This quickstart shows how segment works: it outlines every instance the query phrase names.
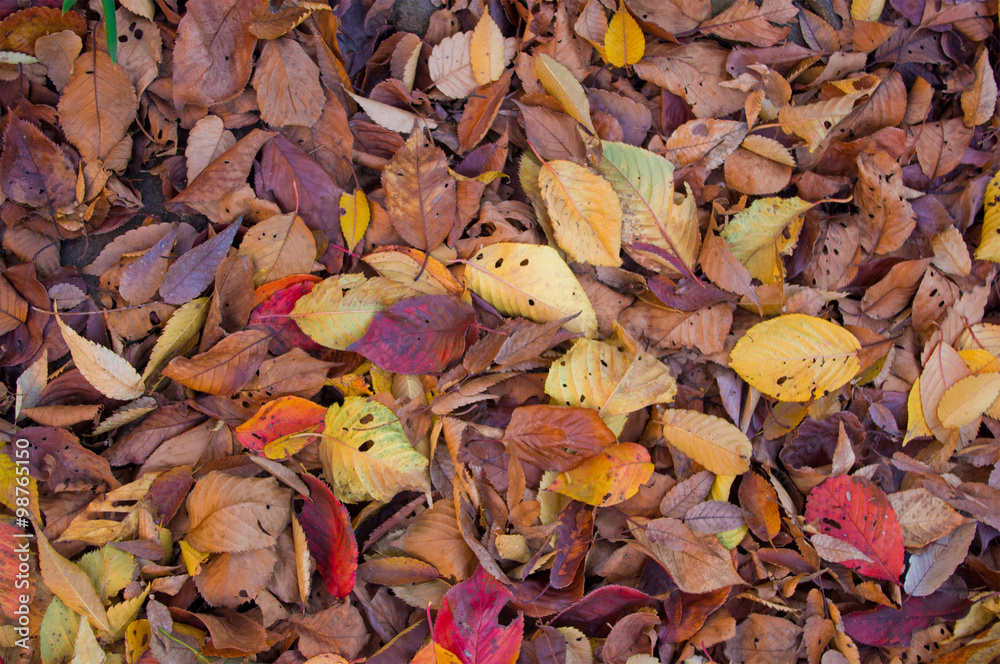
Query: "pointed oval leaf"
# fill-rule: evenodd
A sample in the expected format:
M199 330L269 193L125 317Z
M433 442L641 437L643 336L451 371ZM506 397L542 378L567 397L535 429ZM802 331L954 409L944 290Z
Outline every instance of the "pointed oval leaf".
M984 202L984 219L980 242L974 256L978 260L987 260L1000 264L1000 171L998 171L990 181L987 187Z
M501 609L514 598L512 593L480 567L473 577L455 586L445 594L434 627L434 641L458 656L462 664L514 664L518 657L523 636L523 618L520 614L508 625L502 625L499 621Z
M538 53L534 58L535 71L544 89L559 101L566 113L586 127L593 134L597 134L590 116L590 104L583 87L566 67L547 55Z
M344 506L332 493L329 487L322 480L303 472L300 476L311 491L298 518L307 539L310 554L317 562L317 568L324 580L327 592L342 599L346 598L354 588L356 571L358 566L358 547L349 514Z
M825 481L808 494L805 516L821 533L850 544L869 559L849 559L840 561L865 576L898 583L903 567L903 540L901 528L894 510L882 491L870 482L848 476L836 476Z
M796 245L803 222L802 214L814 205L797 197L788 199L776 198L757 199L747 208L733 216L721 235L729 244L734 255L747 268L751 275L765 283L780 283L784 278L784 266L781 260L781 255L790 255Z
M396 373L413 375L442 372L465 352L465 334L475 322L475 311L471 305L452 295L423 295L398 302L386 310L376 313L364 336L346 348L364 356L380 368Z
M80 55L75 64L73 76L64 90L59 103L60 123L67 137L79 151L84 160L90 162L104 159L119 142L125 137L138 109L138 100L133 85L122 69L116 65L108 54L98 49Z
M616 67L624 67L640 62L645 52L645 38L641 29L636 21L621 3L618 10L610 21L604 37L604 44L607 60Z
M416 131L401 149L397 151L393 159L383 172L382 182L386 192L386 208L393 226L402 238L413 247L428 252L440 246L451 230L456 218L456 200L457 182L449 172L447 160L443 151L434 145L428 137Z
M362 190L357 190L353 195L346 192L341 194L340 203L341 210L340 219L341 229L348 250L353 251L363 237L368 227L371 218L369 202Z
M621 264L620 254L622 222L622 209L615 191L606 180L588 169L568 161L556 160L543 164L539 174L539 185L542 197L547 207L556 241L572 260L593 265L615 267Z
M75 364L85 379L96 389L107 397L124 401L140 397L144 392L142 379L133 367L122 357L108 349L80 336L57 316L56 318L64 340L69 348Z
M515 409L506 430L503 441L507 444L511 454L544 470L567 471L599 453L607 447L616 444L616 437L594 410L564 406L531 405Z
M316 245L312 233L300 216L294 213L287 213L272 216L249 229L241 242L237 255L252 258L254 268L253 281L255 287L297 274L310 273L316 256Z
M243 220L237 220L224 230L200 245L184 253L167 271L159 290L160 296L169 304L182 305L196 297L214 280L217 267L228 251Z
M479 85L486 85L499 79L503 74L506 62L504 47L504 36L488 11L484 11L472 35L470 42L470 58L474 78Z
M951 429L958 429L971 423L985 413L1000 394L1000 373L986 373L966 377L951 385L943 394L937 406L937 414L942 426Z
M783 401L806 401L821 397L849 382L861 370L857 355L861 348L860 342L852 334L833 323L814 317L801 314L788 314L755 325L739 340L731 353L730 367L749 383L765 394Z
M664 438L668 444L676 448L711 472L720 475L738 475L748 471L752 452L752 447L746 435L732 424L720 418L690 410L667 409L661 417Z
M552 247L513 243L496 243L483 248L468 263L465 275L468 287L504 315L523 317L536 322L545 323L576 315L564 325L567 330L593 337L597 335L597 319L589 299L570 268Z
M414 449L395 415L382 404L359 397L348 397L342 406L334 405L327 411L324 433L320 448L320 457L326 477L338 498L348 503L370 500L388 501L400 491L406 489L429 491L428 460Z
M193 390L224 396L230 396L246 385L260 366L267 352L270 335L267 331L256 329L247 329L235 333L224 338L210 350L190 358L175 358L163 369L162 374Z
M238 441L247 449L260 453L266 445L282 437L296 433L315 430L323 424L327 409L311 401L295 396L283 396L268 402L261 407L253 417L234 429Z

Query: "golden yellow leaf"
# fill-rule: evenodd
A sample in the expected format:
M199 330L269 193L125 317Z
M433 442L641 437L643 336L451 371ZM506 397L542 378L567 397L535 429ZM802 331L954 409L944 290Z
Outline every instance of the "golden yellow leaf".
M625 7L621 3L618 10L612 18L604 38L605 53L609 62L616 67L623 67L637 63L642 59L645 51L645 39L643 33L638 24Z
M1000 263L1000 171L998 171L990 181L987 187L984 202L984 219L980 243L973 256L978 260L985 260Z
M341 194L340 203L340 219L341 229L344 236L347 250L353 251L363 237L369 225L371 214L367 197L362 190L357 190L353 195L346 192Z
M171 315L163 329L154 347L141 379L144 383L166 360L184 351L188 345L193 345L207 317L210 297L201 297L190 301L179 308Z
M746 435L732 424L720 418L690 410L668 409L663 413L661 420L664 438L668 444L678 449L706 469L717 475L732 476L748 472L752 449L750 442Z
M208 561L210 553L202 552L196 549L186 540L181 539L179 543L181 552L182 560L190 576L196 576L201 573L202 565Z
M56 318L64 340L70 350L71 355L76 366L85 379L96 389L109 398L124 400L135 399L143 394L143 380L134 368L122 357L108 349L80 336L57 316Z
M654 356L644 350L616 323L616 337L604 342L586 339L577 340L563 358L553 363L546 378L545 391L558 405L578 406L597 410L607 423L611 418L622 417L636 410L653 404L671 402L677 390L676 382L668 368ZM620 431L621 419L616 426L609 424L610 429Z
M796 244L803 222L802 214L814 205L797 197L787 199L777 198L765 198L756 200L747 208L733 216L721 235L731 247L733 254L747 269L751 275L764 283L781 283L784 279L784 266L781 255L790 255Z
M977 59L974 67L975 77L973 84L963 91L960 98L963 111L965 126L970 128L987 122L994 116L997 100L998 90L994 72L989 61L988 50L984 48Z
M816 317L800 314L789 314L760 323L754 326L739 340L731 353L730 367L751 385L767 395L783 401L806 401L821 397L849 382L861 370L857 354L862 348L856 337L838 325Z
M473 75L478 85L486 85L499 79L503 74L506 62L503 35L488 11L484 11L472 34L470 45L470 57Z
M127 664L134 664L138 661L148 648L148 644L150 640L151 628L147 619L137 620L130 624L126 630L125 637L125 653Z
M937 413L942 426L951 429L957 429L969 424L986 412L1000 394L1000 373L984 373L969 376L958 381L945 391L938 404Z
M594 265L613 267L621 265L620 250L621 246L622 212L618 197L609 182L588 169L568 161L556 160L543 164L539 174L539 186L550 217L556 241L572 260Z
M850 8L851 17L856 20L873 22L879 20L885 5L885 0L853 0Z
M916 438L933 436L933 433L927 424L923 414L923 408L920 396L920 381L919 376L914 382L909 393L907 401L907 430L902 444L904 447L912 440Z
M466 283L469 289L484 299L504 315L523 317L536 322L544 323L575 316L564 324L565 329L593 338L597 336L597 321L595 312L586 294L570 268L552 247L515 243L496 243L483 248L468 262L465 273Z
M597 134L590 117L590 105L585 91L580 83L566 67L545 54L537 54L534 58L535 72L546 92L557 99L563 107L567 114L585 126L593 134Z
M955 349L944 343L938 343L927 357L920 378L920 397L923 416L928 427L937 439L942 442L953 440L955 432L945 427L938 416L938 407L944 394L950 387L971 374L965 362Z
M291 212L272 216L254 225L246 234L238 250L238 255L252 258L254 269L253 282L256 287L290 276L310 272L316 257L316 245L312 233L300 216Z
M650 460L649 452L641 445L626 442L607 447L599 454L586 460L579 466L569 471L560 473L555 480L546 490L562 494L591 505L604 506L617 504L635 495L640 487L651 477L654 467Z
M388 246L379 248L361 259L377 271L380 276L405 285L423 294L449 294L460 296L465 289L440 261L415 248L398 246Z
M350 503L368 500L387 502L401 490L410 489L429 492L428 459L414 449L393 412L381 404L362 397L349 397L342 406L334 404L328 411L319 453L325 476L331 486L333 492L340 500Z

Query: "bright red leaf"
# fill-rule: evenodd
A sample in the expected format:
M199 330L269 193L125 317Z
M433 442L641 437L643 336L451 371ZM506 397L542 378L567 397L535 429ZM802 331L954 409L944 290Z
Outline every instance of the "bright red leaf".
M306 537L310 553L316 562L317 568L324 580L327 591L340 598L346 598L354 588L356 571L358 566L358 548L348 512L323 481L303 472L300 476L309 488L311 495L306 501L298 518Z
M813 490L808 497L806 511L806 520L814 525L824 534L852 545L871 560L845 560L844 564L865 576L898 583L903 567L903 541L901 528L895 513L882 491L869 482L848 476L837 476L827 480Z
M499 624L498 619L503 606L513 598L513 594L480 566L472 577L449 590L445 595L434 628L434 640L457 656L463 664L512 664L517 660L523 636L523 616L519 615L509 626Z

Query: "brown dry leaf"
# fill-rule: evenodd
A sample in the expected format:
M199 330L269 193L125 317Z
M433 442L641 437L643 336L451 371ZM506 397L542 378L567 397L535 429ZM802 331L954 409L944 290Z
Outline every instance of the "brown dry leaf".
M84 160L90 162L105 159L116 145L124 138L135 117L138 101L133 85L125 75L102 50L95 50L80 56L75 63L73 74L59 101L60 123L67 137L79 151Z
M173 101L179 107L189 104L206 106L233 98L239 94L250 78L253 60L252 56L257 40L248 29L252 19L253 0L225 0L218 2L207 0L196 0L185 7L186 11L178 26L178 39L175 47Z
M71 162L61 150L33 124L12 116L4 132L4 149L0 159L0 185L8 198L19 204L37 208L48 218L55 219L61 207L74 203L76 196L76 174Z
M451 230L456 218L456 180L448 171L447 161L442 150L433 144L428 137L419 132L414 132L404 146L397 153L383 173L382 182L386 192L386 206L393 226L399 235L413 247L428 252L440 246Z
M225 128L224 122L219 116L209 115L198 121L189 133L185 154L188 182L193 182L198 175L211 163L236 144L234 133Z
M458 127L458 132L461 151L467 152L480 143L493 125L502 104L508 93L513 72L502 74L499 80L479 90L477 94L468 101Z
M256 287L294 275L309 273L312 269L316 255L316 244L312 234L301 218L296 214L291 212L272 216L252 227L244 237L238 252L238 256L244 256L250 259L254 268L253 283Z
M686 100L695 116L703 119L723 117L744 108L749 93L721 85L723 81L731 80L726 70L727 50L705 42L696 42L689 45L677 47L669 52L670 57L648 56L635 65L636 74L645 80L655 84Z
M399 546L405 552L432 564L443 576L453 578L460 581L472 576L477 566L477 560L473 552L466 543L459 529L454 502L450 498L434 502L433 507L421 513L408 529Z
M637 541L642 548L648 551L654 560L664 568L682 591L690 593L706 593L721 588L745 583L734 569L730 554L713 534L696 533L678 519L662 518L649 522L644 529L639 529L635 534Z
M748 0L738 0L719 14L698 26L701 32L714 35L728 40L752 43L756 46L771 46L786 36L790 30L786 27L780 27L790 22L798 14L798 10L790 0L766 0L759 6Z
M862 231L861 243L865 250L877 254L886 254L901 247L916 226L916 216L905 195L903 180L899 163L887 153L881 151L858 156L859 179L855 191L855 200L862 212L857 216Z
M290 491L282 488L274 478L260 479L238 477L219 472L212 472L197 481L187 498L187 507L191 525L184 538L191 546L200 551L216 553L238 553L275 546L278 535L287 527L290 517Z
M34 45L35 55L42 64L46 66L47 74L57 90L62 91L69 82L74 71L75 63L82 49L83 43L79 35L70 30L64 30L37 38Z
M710 171L722 164L743 140L747 132L746 124L741 122L725 120L705 119L688 122L677 129L665 143L665 157L678 167L685 166L703 160L705 169Z
M265 41L252 81L253 88L256 92L262 120L271 126L298 125L309 127L315 124L321 116L326 100L319 79L319 68L297 42L288 37Z
M921 487L889 494L888 499L896 514L902 528L905 547L920 548L947 535L964 522L964 518L941 499Z
M235 333L224 338L210 350L190 358L175 358L162 370L162 374L177 381L190 389L216 395L229 396L245 386L260 366L265 356L270 338L269 333L263 330L247 329Z

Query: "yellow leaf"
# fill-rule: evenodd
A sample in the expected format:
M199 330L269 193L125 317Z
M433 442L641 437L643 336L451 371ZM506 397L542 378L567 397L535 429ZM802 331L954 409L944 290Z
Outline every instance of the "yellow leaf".
M765 198L756 200L747 208L734 216L721 234L731 247L732 253L747 269L751 275L764 283L781 283L784 279L784 266L780 256L791 254L796 244L803 222L802 214L814 205L797 197L788 199L776 198Z
M597 321L595 312L584 290L567 264L552 247L515 243L496 243L483 248L468 262L465 273L466 282L469 289L484 299L501 313L508 316L520 316L539 323L544 323L575 316L563 325L567 330L583 334L591 338L597 336Z
M933 433L927 424L923 414L923 408L920 396L920 380L918 376L912 386L907 401L907 430L902 445L904 447L912 440L916 438L933 436Z
M555 629L563 636L566 646L566 664L593 664L593 651L589 640L583 632L576 628L572 627L559 627ZM658 660L655 664L659 664Z
M125 637L125 653L127 664L135 664L147 650L151 635L151 630L149 622L145 619L137 620L130 624L126 630Z
M782 401L806 401L821 397L849 382L861 370L857 354L862 348L856 337L838 325L816 317L799 314L789 314L754 325L737 343L731 353L730 367L751 385L767 395Z
M566 113L585 126L593 134L597 134L590 117L590 105L585 91L579 82L567 68L550 57L544 54L539 54L534 57L535 72L546 92L557 99L563 107Z
M878 21L884 8L885 0L853 0L850 11L851 15L855 20L872 22Z
M925 422L936 438L942 442L955 440L955 432L945 427L938 416L938 407L946 391L961 380L971 375L966 363L954 348L944 343L938 343L927 357L920 378L920 399Z
M989 408L1000 394L1000 373L986 373L969 376L958 381L946 390L942 396L937 409L938 417L945 428L958 429L976 420Z
M575 261L600 266L615 267L621 265L620 250L621 245L622 211L618 197L608 181L585 168L569 161L555 160L543 165L539 175L539 186L550 217L556 241L569 257Z
M470 58L474 78L479 85L485 85L498 80L503 75L506 61L503 35L488 11L484 11L472 35L470 43Z
M598 170L608 181L619 197L623 218L622 239L626 244L639 243L651 244L674 256L690 270L697 258L701 238L693 197L685 197L680 205L675 205L673 183L673 166L668 160L647 150L622 143L602 142L602 157L597 166ZM628 252L645 266L670 275L680 276L681 272L673 263L654 253L632 249Z
M379 277L366 281L360 274L333 276L317 284L313 290L300 298L291 312L291 316L303 332L318 343L329 348L342 350L364 335L374 315L401 300L417 293L410 287Z
M122 357L110 350L78 335L75 331L64 323L60 317L55 317L76 366L85 379L96 389L109 398L123 400L135 399L143 394L143 381L134 368Z
M661 419L664 438L669 445L678 449L706 469L718 475L733 476L748 472L753 447L746 435L732 424L720 418L690 410L669 409L665 411Z
M76 565L58 553L40 530L37 530L39 563L42 578L49 590L69 608L79 614L87 617L91 625L105 633L110 633L110 622L105 608L92 584L89 576Z
M984 202L984 219L980 243L975 253L975 259L984 260L1000 263L1000 170L990 181L987 187Z
M342 406L334 405L327 411L326 424L320 446L320 457L325 475L335 495L344 502L353 503L367 500L390 501L400 490L409 489L430 492L427 459L413 448L394 413L380 403L361 397L348 397Z
M559 474L556 479L546 490L562 494L591 505L604 506L617 504L635 495L640 487L651 477L654 467L650 460L648 451L639 444L626 442L607 447L599 454L588 459L575 469Z
M18 449L23 449L22 454L27 454L27 448L16 448L3 451L4 446L0 444L0 502L20 517L31 516L37 523L41 523L41 517L38 505L38 496L37 481L30 474L26 474L27 467L15 463L15 458L23 458L18 455ZM19 506L22 510L27 507L29 515L17 511ZM25 497L28 502L27 506L23 505Z
M637 63L642 59L645 51L645 38L638 24L621 3L618 10L612 18L604 38L606 56L609 62L616 67L623 67Z
M316 258L316 245L312 233L300 216L294 213L286 213L272 216L253 226L246 234L238 250L238 255L252 258L254 269L253 282L256 287L293 275L309 273Z
M201 573L202 565L208 561L209 553L199 551L184 539L179 542L182 558L189 575L193 577Z
M558 405L579 406L597 410L606 421L617 416L625 416L634 411L656 403L670 403L677 391L676 382L667 367L655 357L641 348L625 331L616 325L617 338L602 342L586 339L577 340L563 358L553 363L546 378L545 391Z
M974 66L975 78L972 85L961 93L961 105L963 110L965 126L970 128L988 122L994 115L997 100L998 90L993 69L989 63L988 50L984 48Z
M193 344L207 317L210 297L202 297L190 301L173 312L165 325L154 347L141 379L144 383L166 360L185 351L186 347Z
M345 192L341 194L340 203L341 210L340 219L341 229L345 239L346 248L352 252L362 239L368 227L370 220L370 207L367 198L362 190L357 190L353 196Z

